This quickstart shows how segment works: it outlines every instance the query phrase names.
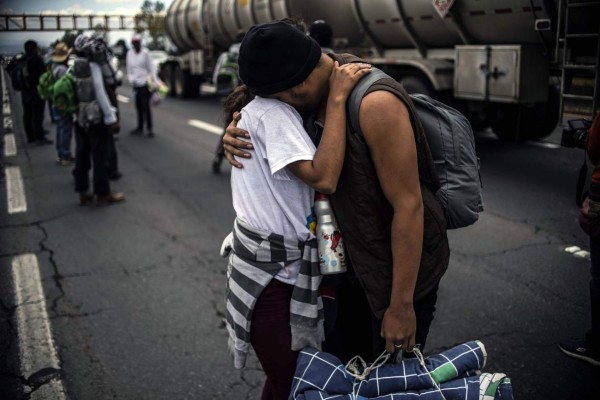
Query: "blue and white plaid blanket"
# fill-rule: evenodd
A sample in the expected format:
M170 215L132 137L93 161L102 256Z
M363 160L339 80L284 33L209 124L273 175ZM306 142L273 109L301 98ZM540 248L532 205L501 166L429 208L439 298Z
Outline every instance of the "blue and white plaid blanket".
M481 374L480 370L485 366L487 356L483 344L478 341L472 341L423 359L426 370L417 358L406 359L397 364L386 364L368 371L366 376L358 377L356 373L351 373L336 357L312 348L306 348L300 352L290 398L294 400L361 400L365 399L382 400L414 399L427 400L491 400L495 399L512 400L512 387L509 379L503 374Z

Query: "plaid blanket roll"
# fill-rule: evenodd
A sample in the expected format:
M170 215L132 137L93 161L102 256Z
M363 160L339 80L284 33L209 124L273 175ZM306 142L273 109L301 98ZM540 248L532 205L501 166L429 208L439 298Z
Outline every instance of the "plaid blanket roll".
M354 400L358 399L389 400L411 399L430 400L512 400L512 386L509 378L502 374L479 373L485 365L487 355L483 344L479 341L473 341L456 346L441 353L425 358L426 371L416 358L404 359L400 363L386 364L373 370L363 380L353 377L335 356L309 348L304 349L299 355L290 398L294 400Z
M302 262L290 303L290 319L292 342L292 350L300 350L307 346L319 348L324 339L323 320L323 308L319 290L321 279L318 255L317 240L313 239L305 242L287 239L280 235L255 228L237 218L234 222L232 251L229 257L227 276L226 305L226 323L229 335L228 346L234 357L234 368L242 368L245 364L250 345L250 336L252 313L256 302L263 290L281 269L298 259Z

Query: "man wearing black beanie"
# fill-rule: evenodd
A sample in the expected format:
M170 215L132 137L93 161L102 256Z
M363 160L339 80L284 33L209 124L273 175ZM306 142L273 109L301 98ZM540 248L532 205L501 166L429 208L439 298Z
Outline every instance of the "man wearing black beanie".
M416 343L424 347L435 309L438 285L448 266L449 252L444 213L431 185L437 178L423 129L409 96L397 81L386 76L371 85L361 103L359 113L360 133L347 128L345 157L336 192L329 197L339 224L345 244L350 266L342 282L336 287L337 315L327 329L324 350L333 353L343 362L356 355L372 362L384 349L391 353L399 349L411 351ZM300 46L302 42L294 32L297 28L270 23L253 27L253 35L247 35L242 45L248 49L246 62L254 67L248 81L255 93L281 88L280 83L302 71L310 66L311 46ZM271 95L303 112L304 127L316 144L320 139L320 131L326 115L324 107L329 91L329 73L337 62L343 65L362 61L351 54L328 54L323 56L306 79L296 86ZM253 146L235 137L250 137L231 123L224 138L227 159L236 168L244 167L233 156L250 158L251 154L245 151ZM278 70L287 71L285 76L278 75Z

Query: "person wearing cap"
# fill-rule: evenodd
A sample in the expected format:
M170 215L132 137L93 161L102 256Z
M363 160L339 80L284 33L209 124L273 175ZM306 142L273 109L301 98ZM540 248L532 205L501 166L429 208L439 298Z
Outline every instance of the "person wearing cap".
M324 348L344 362L357 355L372 362L385 350L391 353L400 350L411 351L416 343L424 347L435 310L439 283L448 266L449 256L446 221L441 204L435 195L437 177L423 129L409 96L399 83L391 78L383 78L372 84L361 103L359 113L361 132L346 131L347 141L344 164L335 193L330 196L331 204L343 236L349 266L344 278L336 287L335 302L330 323ZM275 40L274 35L284 38L281 26L268 23L253 27L244 39L240 56L245 52L257 67L251 75L241 77L248 84L276 85L276 70L291 71L304 63L301 57L289 56L290 43L286 40ZM288 91L281 99L303 113L305 128L317 144L320 136L319 123L327 123L329 116L324 110L329 84L324 74L316 74L316 68L306 84ZM235 157L254 158L248 150L259 145L253 137L252 144L238 138L251 137L231 123L224 138L227 159L235 168L245 167ZM359 58L350 54L325 54L323 71L330 71L336 61L341 64L360 62ZM289 27L284 31L291 32L297 28Z
M245 170L232 170L231 179L233 205L236 212L227 286L227 326L229 334L229 347L233 353L235 368L243 368L251 344L267 376L261 399L285 400L289 397L298 351L307 346L320 348L324 338L322 304L319 293L320 273L316 239L310 228L315 190L325 193L334 193L342 165L345 145L345 102L352 88L371 68L366 64L333 65L326 69L319 44L299 30L290 33L283 29L281 38L272 35L271 40L291 42L283 57L291 57L299 63L279 69L256 61L242 43L238 59L240 76L245 85L239 86L227 99L226 114L244 104L240 126L252 133L255 140L258 156L248 162ZM323 129L322 139L318 147L313 144L303 127L299 113L283 101L296 88L308 85L315 79L325 79L329 82L327 103L323 106L329 118ZM262 242L259 247L252 244Z
M21 97L23 109L23 121L28 143L35 143L39 145L48 145L53 144L53 141L46 138L43 126L45 101L38 94L37 87L41 75L45 72L46 68L42 57L39 55L37 42L33 40L27 40L24 45L25 53L23 62L25 62L27 67L26 87L21 92Z
M149 53L142 45L141 35L134 35L131 40L132 47L128 52L126 58L126 68L129 81L133 87L133 91L137 115L137 127L129 133L134 134L143 134L143 130L144 120L146 123L147 133L148 137L154 137L153 124L150 104L151 94L148 84L149 76L152 81L155 88L158 87L158 79L155 68Z
M56 147L58 155L57 162L62 166L66 166L71 165L74 161L71 150L71 144L73 128L73 116L69 113L62 115L52 106L51 112L57 122L56 131ZM63 42L59 42L55 46L51 56L52 66L52 75L56 81L68 72L68 60L72 50Z

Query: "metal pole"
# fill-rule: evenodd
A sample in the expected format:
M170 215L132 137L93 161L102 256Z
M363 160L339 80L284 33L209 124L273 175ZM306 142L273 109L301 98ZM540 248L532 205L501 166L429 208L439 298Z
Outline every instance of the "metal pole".
M563 1L564 0L559 0L558 13L556 29L556 33L555 52L555 57L554 62L558 64L559 51L560 41L561 27L562 11L563 5L562 7Z

